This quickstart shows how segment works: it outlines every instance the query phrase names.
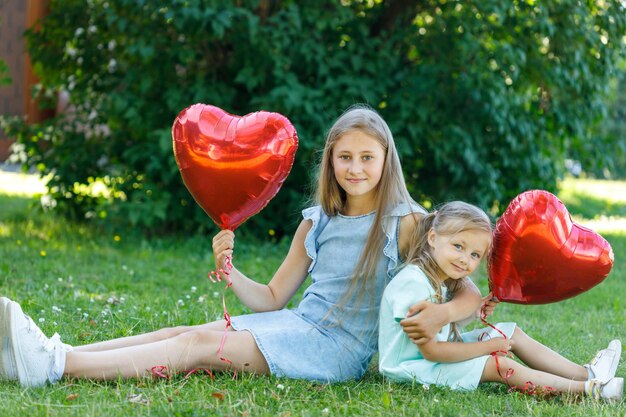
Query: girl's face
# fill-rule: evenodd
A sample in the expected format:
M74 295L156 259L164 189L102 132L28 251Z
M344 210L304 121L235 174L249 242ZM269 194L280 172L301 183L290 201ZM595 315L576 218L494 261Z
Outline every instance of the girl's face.
M380 181L384 167L385 151L381 144L373 137L359 130L355 130L344 133L334 146L332 152L332 161L335 177L341 188L346 192L348 199L354 202L357 198L360 204L372 204L373 209L376 188Z
M465 277L472 273L486 254L491 243L491 234L485 231L477 230L469 230L463 231L454 235L442 235L438 234L431 229L428 236L428 242L431 248L433 258L443 272L444 276L440 278L442 282L449 278L452 279L460 279Z

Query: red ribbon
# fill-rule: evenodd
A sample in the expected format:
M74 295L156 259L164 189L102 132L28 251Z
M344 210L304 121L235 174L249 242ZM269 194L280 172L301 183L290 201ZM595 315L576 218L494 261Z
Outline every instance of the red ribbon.
M486 314L485 310L486 306L484 304L481 310L481 315L480 320L486 325L497 331L497 332L501 334L504 339L508 339L508 338L503 332L487 321L486 320ZM483 332L477 340L482 341L485 336L489 333L485 332L484 333Z
M222 296L223 316L226 322L226 324L217 353L219 359L231 365L232 365L232 361L222 355L223 350L229 328L232 328L231 318L226 306L225 297L226 290L232 286L232 280L229 278L232 271L232 257L228 255L225 259L225 268L220 268L215 271L210 271L208 274L208 278L214 283L222 281L222 273L227 281L227 283L222 292ZM234 370L233 380L236 376L238 371Z
M228 313L225 301L225 291L232 286L232 280L229 278L232 271L232 259L229 255L225 259L225 269L220 268L215 271L210 271L208 274L208 278L214 283L222 281L221 273L226 277L227 283L222 293L223 316L226 322L226 326L223 334L217 354L220 360L232 365L232 361L222 355L224 345L226 340L226 336L229 328L232 327L231 322L230 314ZM164 365L159 365L151 368L152 376L162 378L169 380L170 382L172 375L168 367ZM189 371L185 371L185 378L200 371L208 373L212 380L214 377L210 370L202 368L195 368ZM233 379L236 378L237 372L235 369L234 372Z
M159 365L151 368L151 370L153 377L157 377L165 379L171 382L172 374L167 366L163 365ZM208 374L212 380L214 376L210 370L203 368L195 368L189 371L181 372L185 375L182 377L186 378L193 374L196 374L202 371Z
M509 378L514 374L514 370L511 368L507 369L506 373L503 375L500 368L499 359L499 354L503 354L505 356L510 356L510 352L501 350L502 351L495 351L490 354L494 358L497 372L499 375L509 387L509 392L518 391L528 395L531 395L545 398L556 395L557 393L556 389L550 386L537 386L531 381L527 381L523 387L513 386L509 383ZM486 320L485 305L482 306L480 320L486 325L497 331L505 339L509 338L500 330ZM479 336L478 340L482 341L484 337L489 334L485 331Z

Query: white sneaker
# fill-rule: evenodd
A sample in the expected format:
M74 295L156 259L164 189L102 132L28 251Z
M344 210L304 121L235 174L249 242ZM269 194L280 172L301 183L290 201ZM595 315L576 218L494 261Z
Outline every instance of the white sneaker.
M7 310L9 335L16 365L18 379L23 386L32 387L42 386L47 382L56 382L62 377L65 364L66 352L57 334L51 338L47 338L31 318L24 314L19 304L9 301Z
M5 297L0 297L0 380L18 380L17 372L17 368L14 357L11 342L9 335L9 329L8 310L11 300Z
M619 401L623 399L623 394L624 380L620 377L614 377L607 382L603 382L593 379L585 382L585 390L588 396L596 400L601 399L612 401Z
M611 341L606 349L600 350L589 364L583 366L588 369L589 375L589 379L595 379L605 383L614 377L621 357L621 341L616 339Z

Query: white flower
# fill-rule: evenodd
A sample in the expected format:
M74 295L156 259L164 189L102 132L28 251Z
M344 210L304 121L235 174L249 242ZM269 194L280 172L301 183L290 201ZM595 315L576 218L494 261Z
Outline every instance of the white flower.
M191 292L196 292L197 291L197 287L193 286L191 288Z
M331 411L327 408L325 408L322 410L322 414L329 414L330 412Z
M108 43L108 49L112 51L113 50L115 49L116 45L116 41L114 40L110 40Z
M66 45L65 51L68 56L72 57L72 58L76 56L78 52L76 48L70 45Z
M97 27L95 25L91 25L88 27L88 31L89 33L93 33L97 32Z
M423 384L422 387L424 390L429 390L430 386L429 384Z
M42 317L37 320L41 323L45 322L45 318Z
M184 306L184 301L182 299L178 299L180 300L177 300L177 305L182 306Z
M282 390L286 389L285 388L283 384L277 384L277 389Z
M108 71L111 73L115 72L117 65L117 64L116 60L112 58L109 62L108 65Z
M74 36L77 37L83 34L84 33L84 29L80 27L75 30Z

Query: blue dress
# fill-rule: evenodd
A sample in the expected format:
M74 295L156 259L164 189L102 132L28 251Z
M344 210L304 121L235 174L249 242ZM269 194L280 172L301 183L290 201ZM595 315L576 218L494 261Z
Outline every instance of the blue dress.
M413 212L423 212L419 206L400 205L383 218L383 226L387 241L377 268L375 288L362 297L354 296L347 300L342 308L335 307L342 299L349 285L357 263L363 250L375 213L359 216L326 216L319 205L302 211L304 219L312 221L312 226L305 239L305 249L312 261L308 271L313 282L303 294L303 298L297 308L232 317L232 325L235 330L247 330L252 334L273 375L324 382L335 382L361 378L377 348L378 316L380 301L385 286L393 276L399 263L398 234L400 218Z
M399 321L404 318L410 306L422 300L435 301L435 290L422 270L417 265L408 265L400 271L385 290L380 308L379 359L379 371L391 380L446 386L454 389L471 390L478 386L489 354L460 362L448 363L433 362L425 359L418 348L403 331ZM463 342L477 342L482 337L484 341L494 337L503 337L493 328L480 328L461 334ZM510 323L498 323L494 326L504 333L508 338L512 337L516 324ZM450 326L446 324L436 336L438 341L447 341L450 331ZM445 286L442 290L445 299Z

